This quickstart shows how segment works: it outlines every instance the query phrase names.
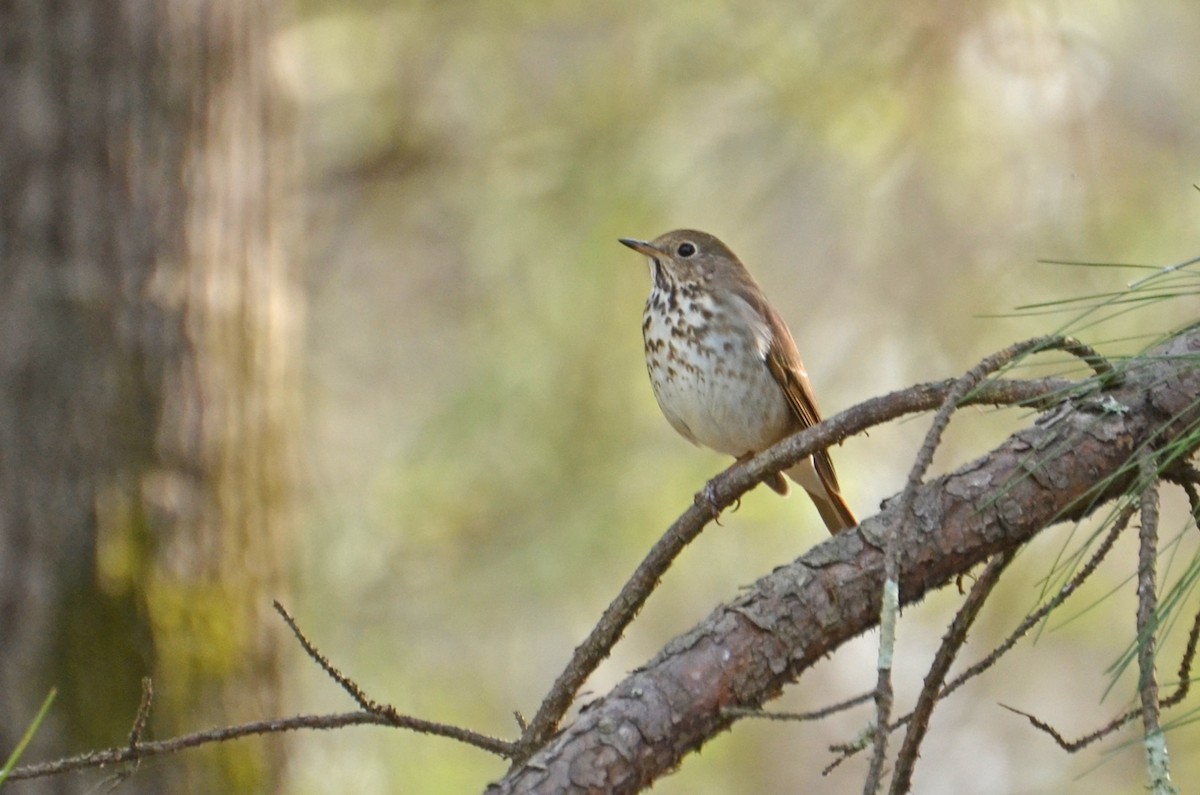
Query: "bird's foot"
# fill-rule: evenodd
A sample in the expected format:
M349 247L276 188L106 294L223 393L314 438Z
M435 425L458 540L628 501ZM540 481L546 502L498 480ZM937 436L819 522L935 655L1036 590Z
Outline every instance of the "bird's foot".
M705 487L701 494L697 496L697 504L708 509L714 522L720 526L720 520L721 510L715 487L713 482L709 482ZM740 497L735 499L729 508L731 512L735 512L740 508L741 502Z
M696 502L703 502L703 507L708 509L714 522L720 526L720 517L721 511L718 500L714 483L711 480L705 487L699 496L701 498Z

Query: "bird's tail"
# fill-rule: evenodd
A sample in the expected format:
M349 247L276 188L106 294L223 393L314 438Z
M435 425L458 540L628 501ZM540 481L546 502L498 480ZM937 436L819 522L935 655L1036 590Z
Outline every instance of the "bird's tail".
M807 492L814 503L822 519L832 535L856 527L859 523L840 492L824 493L819 494L808 490Z
M821 477L821 471L815 468L811 458L806 458L787 471L788 476L804 488L814 503L823 521L832 535L857 526L858 521L839 490L836 477L832 472L832 465L827 459L821 462L828 465L828 475Z

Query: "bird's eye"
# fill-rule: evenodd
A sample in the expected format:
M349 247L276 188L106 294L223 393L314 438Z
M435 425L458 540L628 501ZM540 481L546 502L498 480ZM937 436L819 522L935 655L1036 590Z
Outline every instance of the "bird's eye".
M679 245L677 249L677 254L681 257L686 258L691 256L696 253L696 248L691 242L684 242Z

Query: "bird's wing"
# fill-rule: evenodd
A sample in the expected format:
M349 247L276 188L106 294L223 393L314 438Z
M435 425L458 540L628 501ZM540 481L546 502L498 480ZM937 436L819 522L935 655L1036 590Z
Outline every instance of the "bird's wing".
M761 308L772 330L771 343L766 354L766 363L773 377L782 388L786 398L802 428L812 427L820 422L821 418L812 387L792 337L785 323L771 307L765 306ZM813 465L825 493L827 506L822 515L831 530L854 527L859 523L842 495L832 460L827 450L823 449L812 454ZM835 515L841 521L831 525L832 516L826 516L827 512Z
M780 386L800 428L812 427L821 421L820 414L810 382L791 334L781 317L763 300L761 291L747 286L734 290L736 308L741 311L754 335L764 362L775 380ZM859 523L842 495L832 460L827 450L822 449L812 455L813 467L825 495L812 494L831 533L855 526Z

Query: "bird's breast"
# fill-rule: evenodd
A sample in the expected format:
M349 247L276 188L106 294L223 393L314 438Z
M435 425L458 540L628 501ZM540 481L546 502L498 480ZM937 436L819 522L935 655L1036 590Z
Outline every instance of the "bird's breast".
M642 321L648 371L655 396L666 418L677 431L692 441L735 457L765 449L791 432L797 424L781 388L771 375L752 329L732 313L720 310L703 291L679 288L673 291L652 291Z

